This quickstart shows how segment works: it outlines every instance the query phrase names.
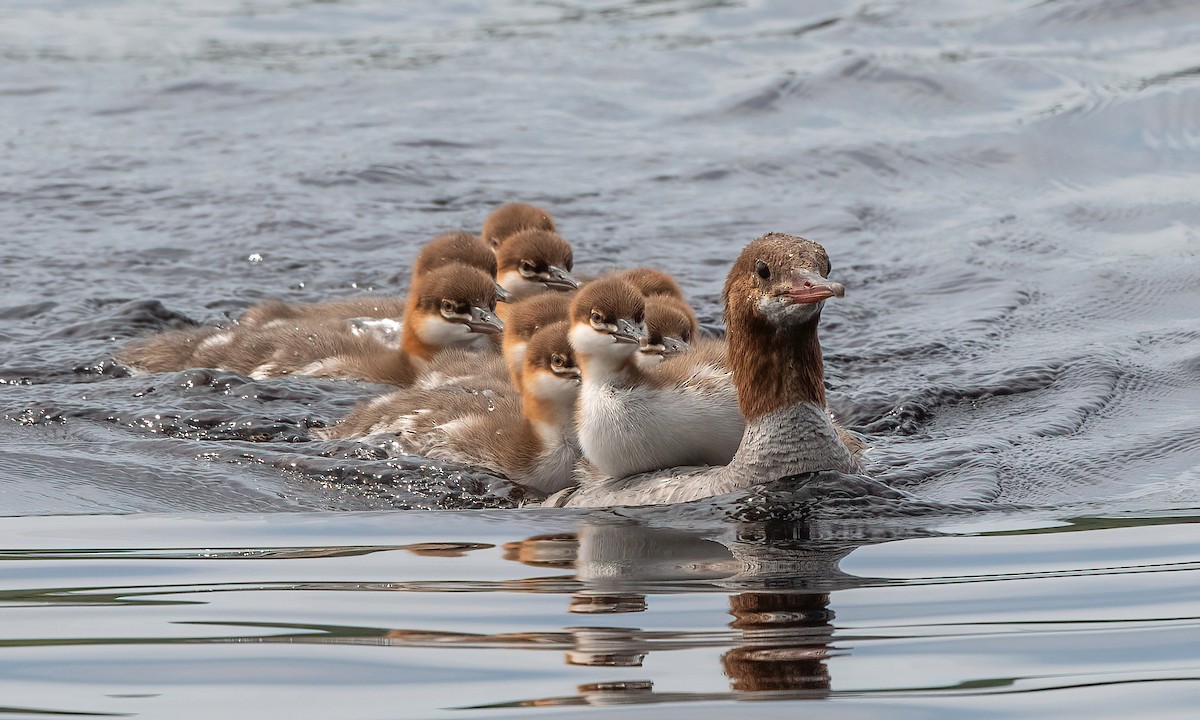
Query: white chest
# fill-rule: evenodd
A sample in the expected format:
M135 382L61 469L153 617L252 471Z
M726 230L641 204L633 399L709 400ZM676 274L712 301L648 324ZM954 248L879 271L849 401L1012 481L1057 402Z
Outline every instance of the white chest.
M703 393L693 389L628 389L585 382L582 389L578 417L579 442L585 456L603 473L612 477L622 477L639 472L686 465L724 464L732 458L741 439L744 423L736 402L736 395Z

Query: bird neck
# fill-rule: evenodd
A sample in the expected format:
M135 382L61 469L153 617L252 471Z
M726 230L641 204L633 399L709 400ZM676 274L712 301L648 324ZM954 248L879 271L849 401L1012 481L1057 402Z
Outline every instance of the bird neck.
M823 373L823 359L817 331L819 316L796 327L779 328L752 312L728 317L728 356L742 412L750 421L773 412L803 403L823 408L826 402Z

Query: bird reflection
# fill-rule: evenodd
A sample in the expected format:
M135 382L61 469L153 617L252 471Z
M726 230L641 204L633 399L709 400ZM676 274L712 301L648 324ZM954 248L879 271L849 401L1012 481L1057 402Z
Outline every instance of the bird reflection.
M729 683L727 692L687 693L655 692L652 680L589 683L577 685L577 695L525 700L518 705L604 705L763 697L824 697L830 692L830 675L826 660L831 654L834 612L829 608L829 589L858 583L838 570L838 563L854 546L815 546L807 540L803 527L760 524L739 526L727 537L706 537L682 531L632 523L583 523L575 535L539 536L505 545L505 558L538 567L575 567L577 580L587 587L571 595L569 611L578 614L635 613L648 609L645 587L652 594L662 593L664 583L685 583L694 590L698 581L715 588L755 587L728 595L730 620L727 633L684 634L627 627L565 627L573 646L565 655L571 665L640 667L649 653L705 646L734 645L720 657L721 669Z

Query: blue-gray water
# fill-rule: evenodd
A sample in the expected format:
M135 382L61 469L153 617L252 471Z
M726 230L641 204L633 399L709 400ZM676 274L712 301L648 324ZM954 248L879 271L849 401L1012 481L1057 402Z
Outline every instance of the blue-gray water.
M1200 182L1200 7L1191 2L684 2L61 2L10 2L0 9L0 519L0 717L102 713L147 717L557 717L561 715L928 717L1191 715L1200 692L1200 534ZM827 304L822 328L832 409L870 439L875 485L819 481L798 497L764 494L619 515L511 510L521 493L489 475L309 438L379 386L298 378L263 382L208 370L129 378L111 363L112 349L142 334L195 322L223 322L260 298L310 299L402 288L416 246L444 229L477 228L490 208L512 199L550 208L585 273L619 265L657 264L676 273L706 322L719 323L719 287L741 245L768 230L795 232L825 244L848 297Z

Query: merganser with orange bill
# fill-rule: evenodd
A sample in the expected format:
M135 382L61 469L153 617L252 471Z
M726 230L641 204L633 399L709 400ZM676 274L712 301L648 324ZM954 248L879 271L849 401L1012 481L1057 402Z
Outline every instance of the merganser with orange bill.
M567 335L567 323L561 322L540 329L530 340L523 370L524 388L520 395L489 395L439 390L400 390L363 404L323 435L332 438L346 438L391 433L402 452L482 467L547 494L571 485L572 471L580 455L573 441L573 411L579 387L579 373Z
M828 279L830 263L821 245L789 234L771 233L752 241L741 253L727 276L723 293L728 334L728 354L741 409L748 421L736 454L727 465L704 468L674 468L664 471L590 480L549 498L545 505L557 507L587 507L678 503L719 495L750 486L817 471L857 472L857 463L843 443L826 410L822 354L816 331L825 299L844 297L844 286ZM585 365L583 400L587 398L587 369ZM704 423L703 416L696 415L691 424Z
M587 284L572 301L570 338L583 375L577 418L577 431L584 456L603 475L616 477L681 465L727 463L736 449L745 423L727 370L698 353L677 355L650 368L640 368L635 357L648 335L645 323L645 299L635 287L615 275Z
M494 283L489 276L475 268L454 264L421 275L409 294L404 311L407 318L398 348L381 342L370 335L358 333L345 323L314 320L277 321L263 328L206 328L165 333L130 345L118 354L119 361L136 368L156 372L180 370L191 367L210 367L237 372L259 379L287 375L358 378L378 382L409 385L441 349L466 346L481 336L502 333L503 324L496 316Z

